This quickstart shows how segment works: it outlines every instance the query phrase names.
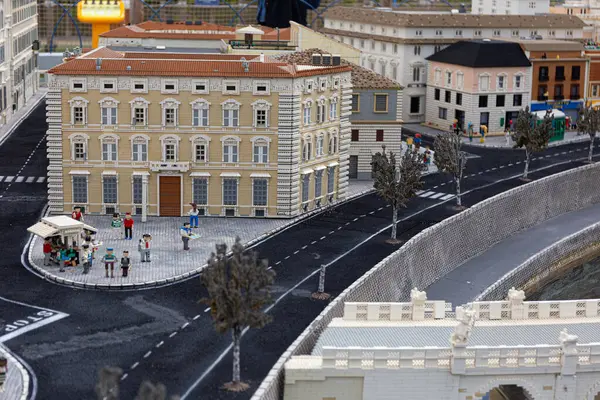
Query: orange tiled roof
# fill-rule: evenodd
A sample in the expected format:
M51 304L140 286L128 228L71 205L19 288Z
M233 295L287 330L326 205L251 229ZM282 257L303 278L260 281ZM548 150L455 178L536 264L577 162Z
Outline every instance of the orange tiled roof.
M96 57L104 53L105 48L101 48L95 51L52 68L47 73L61 75L76 75L165 76L221 77L242 77L287 78L346 72L351 70L346 66L326 67L297 71L294 64L269 61L265 62L249 61L249 72L245 72L240 62L214 55L204 59L181 59L177 58L163 59L154 54L148 53L137 53L146 58L127 58L119 57L112 58ZM96 70L96 58L102 58L101 70ZM181 54L185 57L190 55Z

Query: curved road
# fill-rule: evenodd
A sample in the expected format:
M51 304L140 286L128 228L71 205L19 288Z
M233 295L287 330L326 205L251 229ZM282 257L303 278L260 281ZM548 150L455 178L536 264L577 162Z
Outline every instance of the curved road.
M106 365L118 365L126 372L121 389L122 399L132 399L143 379L164 382L171 394L181 394L186 399L248 399L254 391L233 395L219 389L230 377L231 368L230 337L216 334L207 313L198 301L205 293L197 278L158 289L124 292L78 290L46 282L23 267L21 257L28 238L26 228L38 220L45 206L46 184L20 182L11 184L0 183L0 220L3 224L0 239L4 245L0 268L0 317L7 325L0 339L29 365L37 378L37 399L92 399L98 369ZM335 296L396 248L386 244L391 218L389 208L374 195L367 195L289 229L255 247L277 273L273 296L277 301L269 310L275 320L263 330L249 330L242 340L242 375L255 389L280 355L324 308L325 303L312 301L309 295L317 286L317 270L322 263L329 264L326 290ZM523 155L521 151L466 148L472 156L467 167L467 177L464 181L464 204L469 205L521 184L518 179L506 179L521 172ZM47 164L43 138L46 131L44 107L40 105L0 148L0 176L45 176ZM416 198L400 215L399 233L404 240L455 212L439 199ZM574 144L552 148L532 162L531 169L546 168L531 175L533 179L582 165L574 159L585 157L587 144ZM453 193L447 176L432 175L425 178L426 188L436 192ZM51 317L36 317L38 310L30 305L69 315L53 322ZM16 326L13 321L27 321L28 325Z

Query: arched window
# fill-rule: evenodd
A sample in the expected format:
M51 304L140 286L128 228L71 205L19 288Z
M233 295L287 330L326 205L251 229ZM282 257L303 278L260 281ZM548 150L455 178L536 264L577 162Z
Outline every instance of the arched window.
M240 103L233 99L229 99L222 103L221 103L223 111L223 127L239 127L239 114L241 103Z
M102 161L118 161L118 146L119 136L112 134L104 134L99 136L101 143L102 157Z
M69 101L71 112L71 124L83 125L87 124L87 113L89 101L81 97L78 96L73 98Z
M179 118L179 106L181 103L175 99L171 98L168 98L160 102L162 109L162 126L174 127L179 125L178 116Z
M207 100L203 99L197 99L190 103L192 107L192 126L197 127L209 127L209 116L210 104Z
M203 135L196 135L190 138L192 146L192 160L195 162L209 162L209 147L210 137Z
M137 162L144 162L148 161L148 146L150 138L146 135L138 134L140 135L135 135L131 137L132 149L132 161Z
M180 137L173 135L165 135L160 138L162 150L162 162L178 162L179 147Z
M71 146L71 159L74 161L85 161L87 158L87 152L89 137L87 134L71 134L69 138Z
M312 157L312 136L310 135L306 135L303 140L303 144L302 157L303 161L307 161L311 159Z
M239 146L240 138L235 136L226 136L221 139L222 143L222 150L223 156L222 161L226 163L235 163L239 162Z
M269 126L269 122L271 103L264 100L259 100L252 103L253 113L254 117L253 120L253 126L259 128L266 128Z
M265 164L269 162L269 144L271 140L270 138L259 136L261 137L253 137L251 140L253 144L253 163L263 163Z
M148 109L150 102L143 98L138 97L129 102L131 107L131 124L137 126L146 126L148 123Z

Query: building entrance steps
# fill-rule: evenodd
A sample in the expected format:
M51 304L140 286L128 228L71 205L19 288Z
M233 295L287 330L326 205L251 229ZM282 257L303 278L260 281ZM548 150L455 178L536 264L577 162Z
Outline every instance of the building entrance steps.
M498 280L532 256L565 237L584 229L600 221L600 204L596 204L585 209L567 213L546 221L529 229L517 233L496 244L483 253L470 259L428 287L421 289L426 291L428 299L435 300L444 300L458 306L472 301L486 289Z

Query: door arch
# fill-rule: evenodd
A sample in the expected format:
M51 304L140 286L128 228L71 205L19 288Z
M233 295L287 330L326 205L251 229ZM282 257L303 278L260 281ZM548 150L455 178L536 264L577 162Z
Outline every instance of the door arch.
M499 378L488 381L485 385L481 386L477 392L480 393L487 393L502 386L506 386L513 385L521 388L525 393L530 398L534 400L543 400L543 397L540 392L539 388L536 387L535 384L526 380L515 378L507 377L505 378Z

